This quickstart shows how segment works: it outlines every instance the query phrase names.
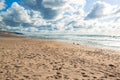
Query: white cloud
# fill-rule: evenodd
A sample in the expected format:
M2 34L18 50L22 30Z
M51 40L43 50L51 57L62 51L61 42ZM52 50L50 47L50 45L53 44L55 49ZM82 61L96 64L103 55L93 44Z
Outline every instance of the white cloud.
M11 7L5 11L0 13L0 29L8 30L13 31L17 31L36 32L62 32L60 33L66 32L82 34L119 34L120 29L119 27L120 19L119 13L120 9L119 6L115 6L102 2L96 2L92 10L88 13L87 17L85 16L84 7L86 3L86 1L84 0L58 0L57 4L56 3L57 0L28 0L23 0L24 4L24 6L22 6L15 2L16 3L13 3ZM84 20L85 17L91 20ZM100 19L104 17L107 17L104 19ZM27 9L24 8L27 6ZM109 19L109 23L108 21ZM56 18L57 17L59 18ZM54 19L55 18L57 19Z
M0 0L0 10L4 9L6 7L5 2L5 0Z
M115 15L119 13L120 11L120 7L112 5L109 4L104 2L98 1L94 4L94 5L90 12L88 14L85 19L96 19L100 18L109 17L110 15L110 17Z
M25 26L30 26L31 24L30 25L31 22L30 17L28 11L24 10L26 9L24 8L17 3L15 1L10 8L6 11L1 12L0 16L1 20L0 19L0 24L2 28L8 30L13 30L11 29L16 30L21 30L22 27L20 27L24 25Z
M28 0L30 1L26 0L22 0L24 4L25 5L34 10L40 11L43 18L46 19L52 19L56 18L56 17L62 10L61 11L62 8L60 7L64 5L66 1L64 0Z
M55 8L60 7L64 5L64 3L65 5L68 0L43 0L42 3L42 5L46 8L50 8L57 9Z
M73 14L77 13L75 14L81 14L82 13L83 15L84 10L83 12L83 8L84 6L86 1L84 0L73 0L75 1L71 0L32 0L26 1L28 0L22 0L24 5L27 6L33 10L35 10L40 11L43 18L46 19L53 19L57 17L61 18L59 17L66 12L67 13L68 12L69 13L73 13L71 14L75 13Z
M14 2L11 7L12 8L10 8L5 12L1 12L1 16L3 17L3 21L6 22L7 25L7 23L10 24L8 23L13 24L12 22L19 23L29 23L30 22L30 18L27 11L22 7L15 2Z
M5 30L15 30L19 31L20 30L24 30L28 31L29 30L29 31L33 29L33 28L30 27L33 27L37 27L46 25L50 25L46 23L48 21L45 21L45 20L41 18L40 13L41 12L30 10L32 11L28 10L27 10L23 7L18 4L19 3L14 2L10 8L6 11L1 12L0 17L0 27L1 27ZM30 28L32 29L28 29Z

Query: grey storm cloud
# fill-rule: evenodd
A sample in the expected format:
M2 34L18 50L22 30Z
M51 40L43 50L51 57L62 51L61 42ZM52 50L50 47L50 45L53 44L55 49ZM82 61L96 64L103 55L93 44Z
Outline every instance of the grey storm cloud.
M56 17L60 12L61 5L62 7L66 2L66 0L28 0L30 1L26 0L21 0L23 1L23 5L24 5L31 9L35 10L40 11L42 16L43 16L44 19L52 19Z

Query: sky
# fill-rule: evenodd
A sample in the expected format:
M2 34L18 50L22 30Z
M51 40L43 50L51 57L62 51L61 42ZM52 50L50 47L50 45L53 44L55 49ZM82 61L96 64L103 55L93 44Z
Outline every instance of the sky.
M112 35L120 35L120 0L76 0L0 0L0 30L20 32L30 32L31 34L36 32L36 33L40 32L49 33L67 33L86 34L93 34Z

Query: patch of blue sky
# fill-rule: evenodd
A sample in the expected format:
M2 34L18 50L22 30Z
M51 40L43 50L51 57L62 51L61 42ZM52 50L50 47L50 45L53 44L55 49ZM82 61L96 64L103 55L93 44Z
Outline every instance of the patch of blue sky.
M18 2L16 3L21 4L21 0L5 0L6 7L4 9L0 10L0 12L5 11L10 7L11 7L11 6L13 2Z

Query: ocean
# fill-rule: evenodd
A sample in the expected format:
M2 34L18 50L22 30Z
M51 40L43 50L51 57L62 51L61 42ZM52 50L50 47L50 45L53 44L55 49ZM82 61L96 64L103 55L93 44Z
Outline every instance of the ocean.
M35 33L37 34L33 33L35 34L24 34L29 37L38 38L50 40L61 41L73 43L80 44L85 44L94 46L98 47L114 49L120 50L120 36L116 36L106 35L96 35L82 34L71 34L57 33Z

